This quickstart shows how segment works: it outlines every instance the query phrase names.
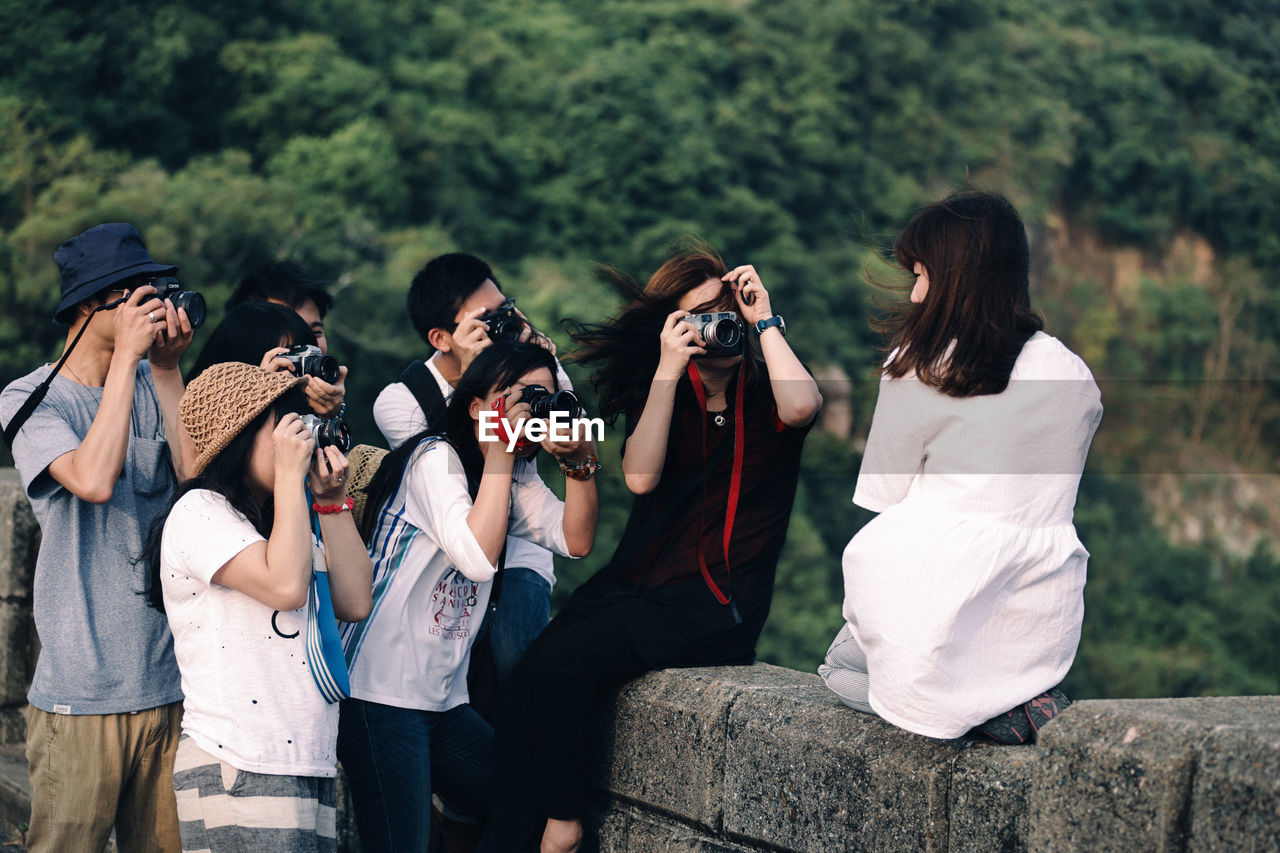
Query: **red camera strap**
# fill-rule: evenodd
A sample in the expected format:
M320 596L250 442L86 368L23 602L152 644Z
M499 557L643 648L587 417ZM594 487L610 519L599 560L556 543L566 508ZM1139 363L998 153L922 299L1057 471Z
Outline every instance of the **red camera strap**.
M723 546L727 573L731 579L731 569L729 557L730 544L740 493L745 441L744 420L745 359L738 378L734 407L734 453L723 537ZM705 388L695 365L690 361L687 371L701 410L702 452L704 471L704 500L699 512L698 541L698 558L700 571L709 588L721 604L729 604L730 600L715 582L711 575L702 546L703 514L707 499L707 483L710 473L706 470L707 448L707 408Z

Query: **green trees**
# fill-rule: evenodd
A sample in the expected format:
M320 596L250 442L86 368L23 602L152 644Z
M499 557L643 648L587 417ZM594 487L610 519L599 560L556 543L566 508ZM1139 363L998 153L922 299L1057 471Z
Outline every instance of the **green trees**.
M854 440L869 424L876 354L861 273L915 207L969 181L1007 193L1024 213L1036 244L1036 298L1053 331L1081 351L1106 383L1107 417L1095 449L1096 481L1081 496L1082 533L1093 552L1086 640L1074 685L1085 694L1258 689L1277 641L1256 603L1275 591L1274 559L1220 542L1175 549L1149 518L1148 494L1120 476L1172 459L1272 473L1280 430L1280 388L1273 381L1280 316L1267 273L1280 259L1280 22L1264 0L1174 4L1081 2L1048 6L1028 0L791 0L388 2L377 0L292 0L283 4L148 1L89 12L60 3L0 1L0 323L0 380L56 355L62 335L44 321L55 302L51 252L60 240L97 222L126 219L140 226L154 255L180 264L183 280L208 294L216 323L222 298L244 273L267 260L291 259L334 283L339 305L328 324L335 351L352 367L351 424L363 441L376 437L368 411L375 392L423 347L403 319L403 297L413 273L434 253L456 248L487 256L533 318L567 350L560 318L600 319L616 305L591 279L592 263L612 263L644 276L676 235L693 232L762 270L804 360L854 377ZM762 655L810 669L839 622L839 553L865 517L848 502L859 461L849 442L814 435ZM1095 254L1123 246L1160 259L1194 235L1207 243L1199 273L1148 262L1123 287L1100 259L1052 242L1063 230L1094 235ZM626 513L626 490L608 485L600 550L609 551ZM1175 585L1155 565L1201 584L1188 600L1162 600ZM563 568L563 591L609 554ZM1161 628L1181 616L1199 627L1185 637ZM1133 678L1116 669L1131 649Z

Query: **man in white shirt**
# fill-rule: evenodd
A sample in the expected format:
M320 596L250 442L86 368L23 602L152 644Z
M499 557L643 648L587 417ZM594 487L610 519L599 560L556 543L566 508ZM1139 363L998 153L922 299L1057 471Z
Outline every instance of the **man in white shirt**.
M435 353L426 360L412 363L400 379L382 390L373 407L375 421L392 449L429 427L442 428L439 417L458 380L478 353L498 338L518 332L521 339L538 338L554 353L554 346L509 304L488 264L470 254L452 253L433 258L414 278L406 301L409 316L419 334ZM526 540L508 537L502 584L496 611L481 627L481 637L487 629L499 682L504 679L549 620L550 592L555 579L551 552ZM563 390L571 387L568 378L558 365L557 380Z

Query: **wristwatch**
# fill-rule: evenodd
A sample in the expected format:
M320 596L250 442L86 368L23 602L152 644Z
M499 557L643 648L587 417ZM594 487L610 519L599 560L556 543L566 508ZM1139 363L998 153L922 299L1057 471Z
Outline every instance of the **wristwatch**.
M774 316L759 321L755 324L754 328L758 335L763 334L764 331L775 326L779 327L781 333L784 337L787 331L785 321L781 315L772 315Z

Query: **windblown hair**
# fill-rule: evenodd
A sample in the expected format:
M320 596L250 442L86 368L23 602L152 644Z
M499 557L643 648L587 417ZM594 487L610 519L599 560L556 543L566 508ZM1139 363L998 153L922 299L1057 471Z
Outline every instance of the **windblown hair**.
M951 396L962 397L1001 393L1006 389L1012 369L1025 342L1043 327L1043 320L1031 309L1029 294L1029 247L1024 225L1016 209L1000 194L966 191L927 206L913 217L893 244L895 260L910 273L918 261L928 273L929 289L921 304L905 304L875 324L896 353L882 372L897 378L913 372L924 382Z
M477 494L484 465L484 458L477 439L475 423L470 414L470 405L476 399L484 400L494 389L510 386L532 370L545 366L552 373L553 391L559 390L554 356L542 346L530 343L493 343L480 352L460 378L451 395L442 424L428 429L410 438L397 448L384 456L369 485L361 533L367 544L388 503L398 490L410 459L424 441L433 437L449 442L461 460L472 499Z
M681 296L711 279L721 279L727 271L725 263L714 248L696 239L687 238L676 252L663 263L643 287L631 276L613 267L604 266L597 269L597 278L617 291L626 302L626 308L602 324L589 324L570 319L561 320L561 324L580 348L567 358L579 363L595 365L591 380L596 391L602 417L611 421L644 403L660 357L660 335L667 317L676 309ZM717 298L691 309L694 314L715 311L738 311L730 285L725 284ZM748 352L744 356L749 379L754 378L756 367Z
M187 385L211 365L226 362L240 362L259 366L266 351L282 346L315 345L316 340L309 326L295 311L280 304L264 302L248 302L231 308L211 334L195 361L185 380Z
M245 479L249 466L249 459L256 435L269 416L277 422L289 412L304 414L310 411L309 403L301 387L295 387L284 393L240 431L224 450L211 460L201 473L180 485L164 511L151 524L139 561L146 569L146 584L143 592L147 597L149 605L164 613L164 607L161 580L161 548L165 524L174 505L189 492L199 489L215 492L225 498L233 510L246 518L262 536L269 537L273 520L271 500L262 506L255 502Z

